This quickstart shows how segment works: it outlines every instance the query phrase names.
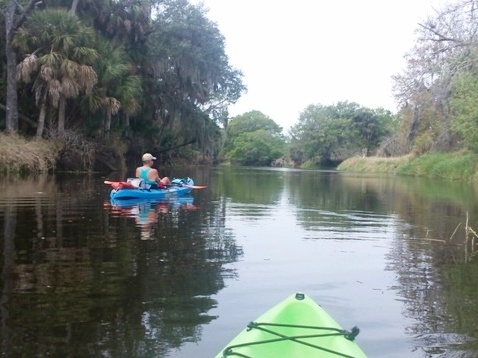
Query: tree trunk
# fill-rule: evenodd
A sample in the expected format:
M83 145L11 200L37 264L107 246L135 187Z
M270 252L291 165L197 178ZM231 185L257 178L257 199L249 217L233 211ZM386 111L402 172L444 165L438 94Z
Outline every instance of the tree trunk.
M105 128L105 132L104 135L105 139L109 139L109 136L111 127L112 111L109 105L108 107L107 105L106 112Z
M76 14L76 10L79 2L79 0L73 0L72 3L70 10L70 12L73 16L74 15Z
M58 118L58 136L62 138L65 134L65 115L66 99L62 96L59 101Z
M29 2L23 9L20 5L21 13L17 18L15 14L18 2L14 0L7 0L6 8L4 12L5 22L5 32L6 36L5 43L5 50L7 61L7 73L6 78L7 82L6 117L6 133L14 133L18 132L18 121L19 117L18 112L18 101L16 75L17 69L16 70L17 62L16 53L12 43L15 30L19 28L25 20L28 13L34 8L36 0L29 0Z
M407 135L407 140L409 147L411 147L416 136L418 129L419 122L420 118L419 107L415 103L414 107L413 114L409 128L408 137Z
M128 129L129 129L130 125L130 116L127 112L125 115L125 128Z
M127 112L125 115L125 119L124 128L123 130L126 137L129 137L130 131L130 116Z
M40 107L40 112L39 116L38 121L36 136L37 138L41 138L43 134L44 128L45 119L46 113L46 104L43 100Z
M5 12L5 20L6 40L5 49L7 61L7 78L6 121L6 127L5 129L7 133L16 133L18 130L18 110L17 93L16 70L16 54L12 45L12 41L15 28L14 20L16 7L16 2L13 0L9 0Z
M22 120L31 126L35 128L37 127L37 123L28 117L19 112L18 111L18 115L19 121ZM0 109L7 110L7 107L4 105L0 103Z

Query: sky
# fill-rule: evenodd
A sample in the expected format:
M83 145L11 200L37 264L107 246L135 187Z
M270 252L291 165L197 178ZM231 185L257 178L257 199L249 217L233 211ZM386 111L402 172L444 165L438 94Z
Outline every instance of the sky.
M297 0L291 1L271 0L197 0L191 3L202 2L208 11L207 17L217 24L226 41L226 53L232 66L242 71L248 91L238 102L229 108L230 117L254 110L258 110L272 119L286 131L297 122L301 112L310 104L333 105L340 101L354 102L369 108L383 107L393 112L397 110L392 91L392 76L403 72L405 65L404 55L414 47L417 25L441 8L442 0Z

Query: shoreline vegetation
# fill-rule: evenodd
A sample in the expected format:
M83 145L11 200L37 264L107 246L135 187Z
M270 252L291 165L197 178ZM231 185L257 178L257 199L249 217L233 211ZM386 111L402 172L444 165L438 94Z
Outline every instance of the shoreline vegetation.
M432 178L436 179L469 182L478 182L478 155L470 153L466 151L450 152L433 152L424 154L419 156L409 155L398 157L356 157L348 158L337 167L337 170L344 171L366 173L393 174L399 176L411 176Z
M55 170L61 148L60 144L52 140L40 139L28 139L18 135L10 135L0 134L0 172L7 174L16 174L33 173L50 172Z
M121 171L124 166L124 155L118 143L113 141L106 146L101 143L95 143L86 140L80 136L76 136L53 139L29 138L14 134L7 135L0 133L0 173L16 175L61 172L70 172L83 173L97 171ZM105 163L104 156L113 163L109 166L105 165L102 166L97 163Z
M128 155L125 145L113 138L108 142L94 142L79 135L64 136L60 138L47 139L37 138L29 138L15 134L6 134L0 133L0 174L15 175L46 173L90 173L95 172L99 173L122 172L126 170L126 161L131 159L131 153ZM188 161L180 156L174 158L174 162L177 167L193 163L204 164L199 156L193 161L190 156ZM140 155L134 152L135 157Z
M424 154L419 156L409 155L397 157L350 157L337 166L337 171L378 174L388 174L402 176L413 176L467 182L478 182L478 155L463 151L448 153L437 152ZM62 147L61 143L52 140L38 139L27 139L20 136L4 135L0 134L0 172L7 174L53 172L57 169L57 165ZM84 168L77 168L77 172L84 172Z

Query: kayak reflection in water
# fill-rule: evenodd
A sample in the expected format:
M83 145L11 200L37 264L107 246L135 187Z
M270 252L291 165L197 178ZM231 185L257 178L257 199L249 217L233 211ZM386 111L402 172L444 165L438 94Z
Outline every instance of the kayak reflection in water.
M198 210L197 206L193 204L194 198L192 197L185 197L183 198L177 198L173 201L153 202L144 202L133 204L129 204L124 206L116 203L113 201L105 202L105 207L109 207L113 216L129 217L135 219L136 226L140 228L140 234L141 240L149 240L154 239L154 229L161 215L169 214L171 210L173 211L172 220L179 219L178 215L173 214L180 211L193 211Z
M131 214L134 215L136 224L140 228L141 236L141 240L150 240L152 236L154 224L157 223L160 214L164 214L168 213L169 209L168 203L158 203L157 206L149 203L145 203L134 207L130 210Z

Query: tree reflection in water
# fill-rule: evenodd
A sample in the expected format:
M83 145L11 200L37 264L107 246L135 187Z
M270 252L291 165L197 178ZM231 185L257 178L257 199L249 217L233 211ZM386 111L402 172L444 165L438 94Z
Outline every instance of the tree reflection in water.
M100 178L74 177L57 185L52 178L43 182L33 179L25 181L1 182L0 213L3 224L2 297L0 309L2 326L2 354L6 356L95 356L134 357L163 356L186 341L196 341L200 339L202 325L215 319L207 313L216 303L211 297L223 287L223 264L236 260L241 253L234 245L232 239L215 221L222 209L220 203L206 203L203 209L190 201L148 204L126 208L117 208L104 205L105 192L99 192Z
M265 238L259 235L242 240L241 235L260 232L266 237L273 229L262 225L279 222L273 220L279 202L300 238L273 236L275 260L258 260L259 271L246 274L252 277L256 288L266 280L269 285L287 285L296 272L269 276L269 266L278 270L292 261L281 261L281 248L288 248L286 239L316 249L321 240L329 240L332 251L321 252L326 255L339 253L345 257L354 239L355 248L370 245L372 251L378 244L387 253L385 269L393 273L393 283L381 282L384 291L403 304L402 319L392 337L388 336L391 323L378 314L370 318L376 331L380 331L388 341L414 356L437 356L458 357L477 356L478 263L471 242L465 244L464 223L467 212L474 229L478 215L476 194L465 186L437 184L416 179L365 177L328 172L281 170L228 169L218 174L204 174L197 182L208 183L208 189L195 193L192 202L147 203L120 208L103 201L109 196L101 178L92 176L52 177L0 180L0 211L2 259L2 294L0 303L2 354L6 356L90 356L133 357L166 356L185 348L187 342L195 342L192 349L197 351L207 327L214 329L216 318L211 312L217 305L213 297L224 288L226 279L235 279L244 256L238 243L258 241ZM328 276L332 286L341 286L329 272L321 272L320 277ZM394 236L383 238L387 225L393 226ZM314 282L327 298L327 284ZM314 267L315 261L303 262L297 258L296 262ZM256 257L268 259L271 253L259 253ZM235 225L235 233L230 225L232 214ZM254 292L254 298L269 294ZM245 321L241 312L234 315ZM249 287L242 281L240 287Z

